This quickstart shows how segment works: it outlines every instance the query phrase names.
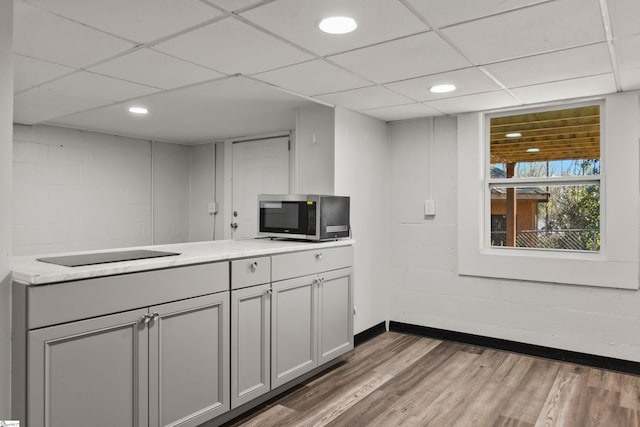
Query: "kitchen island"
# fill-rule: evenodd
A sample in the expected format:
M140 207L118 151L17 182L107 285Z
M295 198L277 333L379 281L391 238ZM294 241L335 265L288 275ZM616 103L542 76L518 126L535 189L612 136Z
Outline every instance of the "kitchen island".
M178 426L217 425L257 405L338 361L339 357L353 348L353 240L313 242L257 240L222 241L152 246L132 249L172 252L178 255L75 267L68 267L37 261L35 257L13 257L13 416L31 426L68 427L94 425L143 426Z

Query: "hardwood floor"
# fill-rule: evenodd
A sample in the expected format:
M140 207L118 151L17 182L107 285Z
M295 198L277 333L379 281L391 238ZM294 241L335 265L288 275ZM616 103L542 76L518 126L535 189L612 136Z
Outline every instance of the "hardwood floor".
M578 365L537 358L480 347L396 333L387 332L359 346L345 358L345 362L301 385L253 412L231 422L227 426L465 426L494 426L509 427L554 426L578 427L595 426L611 427L640 426L640 377Z

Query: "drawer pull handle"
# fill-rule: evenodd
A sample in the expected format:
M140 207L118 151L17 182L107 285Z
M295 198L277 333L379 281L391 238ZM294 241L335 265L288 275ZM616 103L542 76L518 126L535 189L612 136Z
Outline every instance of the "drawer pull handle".
M254 261L254 262L250 264L250 269L252 273L256 272L258 266L258 262L256 261Z
M148 326L151 322L155 322L159 317L159 313L155 312L150 314L148 313L143 315L140 321L140 324L144 326Z
M264 292L268 295L272 295L272 289L269 289Z
M141 324L148 325L151 320L152 320L153 316L154 315L149 314L145 314L142 316L141 323Z
M322 259L322 255L323 257L322 253L316 253L315 256L316 261L321 261Z

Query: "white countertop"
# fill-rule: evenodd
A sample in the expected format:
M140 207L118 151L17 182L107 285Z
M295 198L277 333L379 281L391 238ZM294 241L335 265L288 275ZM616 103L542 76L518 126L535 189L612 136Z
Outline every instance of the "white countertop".
M41 256L23 256L11 258L12 279L16 281L31 285L35 285L83 279L180 266L202 263L291 252L352 245L354 241L349 239L336 241L320 242L289 241L283 240L254 239L256 240L227 240L125 248L56 254L49 254ZM99 252L113 252L140 249L175 252L181 255L92 265L76 267L67 267L39 261L35 258L55 256L88 254Z

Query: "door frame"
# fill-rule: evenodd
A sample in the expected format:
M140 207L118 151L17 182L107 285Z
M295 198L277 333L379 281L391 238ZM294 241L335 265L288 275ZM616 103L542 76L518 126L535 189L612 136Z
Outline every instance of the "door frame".
M251 136L241 137L228 139L223 142L224 146L224 154L223 158L224 164L224 185L223 204L222 221L224 233L222 237L226 240L232 239L232 234L230 226L233 218L233 201L232 197L233 191L233 144L237 143L248 142L264 139L269 139L281 137L289 137L289 193L293 193L295 188L294 182L296 165L295 158L296 148L295 137L295 132L291 130L287 131L276 132Z

